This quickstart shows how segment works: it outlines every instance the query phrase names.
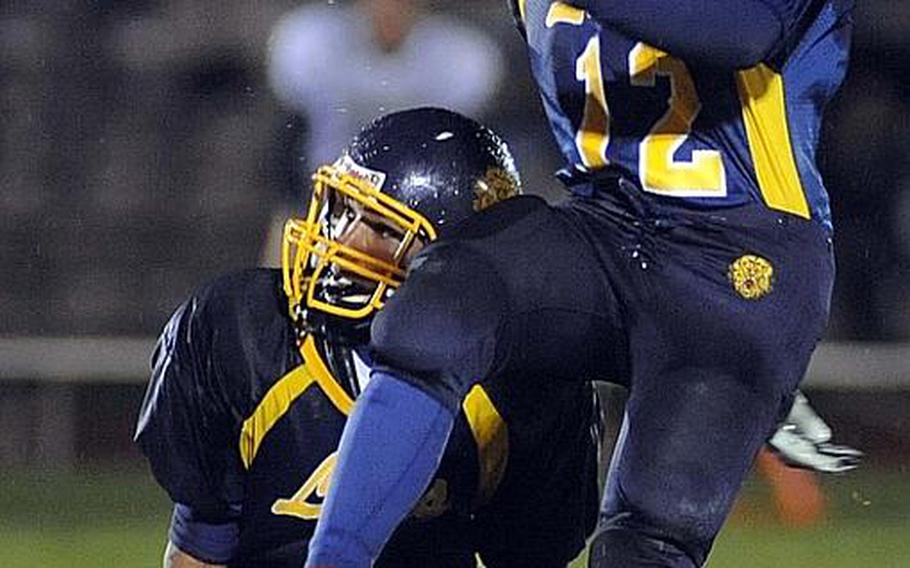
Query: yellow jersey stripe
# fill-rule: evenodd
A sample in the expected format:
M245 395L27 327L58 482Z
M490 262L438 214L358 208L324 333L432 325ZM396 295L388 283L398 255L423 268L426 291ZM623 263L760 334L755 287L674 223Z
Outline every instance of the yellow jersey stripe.
M509 449L507 425L495 407L485 390L478 384L473 387L463 402L462 407L477 447L479 463L479 479L477 501L475 505L483 504L493 496L505 472Z
M350 397L333 377L316 349L315 343L311 336L308 336L304 342L301 351L305 363L323 391L336 408L346 416L350 414L354 404L354 401Z
M763 63L737 73L737 83L751 156L755 167L760 190L766 204L769 208L794 214L807 219L811 216L803 187L799 176L791 143L786 112L784 87L782 77Z
M246 470L250 468L264 438L274 426L288 411L293 403L307 388L316 383L336 408L345 415L349 415L354 402L334 379L317 351L312 336L308 336L301 347L301 354L303 358L303 364L293 369L275 383L263 397L250 417L245 420L241 429L239 447L242 462Z
M269 390L260 402L251 416L244 421L240 434L239 447L241 457L243 464L246 469L250 468L261 443L269 431L288 410L293 402L316 380L305 364L296 367L276 382Z
M564 23L574 25L580 25L584 20L586 13L581 9L558 1L552 3L549 7L545 21L545 26L550 29L557 24Z

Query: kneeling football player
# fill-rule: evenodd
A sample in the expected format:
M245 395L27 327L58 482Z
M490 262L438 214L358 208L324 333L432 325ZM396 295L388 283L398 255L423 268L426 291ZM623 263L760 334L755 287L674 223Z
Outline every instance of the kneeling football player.
M162 333L153 358L153 371L135 434L157 480L175 502L164 566L301 566L329 485L343 426L370 375L369 329L372 317L403 280L411 258L423 247L479 210L520 192L520 180L507 147L495 133L471 120L446 110L424 108L385 115L364 128L334 164L318 169L306 218L287 221L282 253L282 270L254 269L226 275L201 288L176 311ZM591 383L557 384L533 375L484 377L464 398L442 461L420 501L390 539L376 565L400 567L473 567L479 554L487 566L563 567L582 549L596 522L599 413ZM418 412L403 392L388 400L403 417ZM393 475L379 469L359 472L366 476ZM404 429L400 436L422 436Z

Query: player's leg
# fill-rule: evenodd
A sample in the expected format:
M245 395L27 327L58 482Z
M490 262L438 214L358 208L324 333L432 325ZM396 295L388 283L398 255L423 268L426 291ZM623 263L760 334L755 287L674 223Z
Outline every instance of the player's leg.
M773 389L740 381L737 377L706 369L681 368L667 371L645 388L633 388L608 479L601 525L591 549L591 567L655 566L692 567L703 563L757 451L775 422L781 396Z
M615 302L611 301L587 243L557 211L535 198L516 198L499 204L468 220L456 241L438 241L414 259L408 279L373 322L373 346L378 364L345 429L334 479L311 548L311 566L330 565L336 551L356 551L363 559L374 556L426 486L440 457L462 398L477 380L495 374L505 366L518 371L526 369L536 375L579 380L589 372L601 371L606 356L604 345L590 347L590 336L606 337L615 328Z
M640 292L630 334L633 376L623 427L610 469L600 528L591 549L591 567L659 566L686 567L702 565L759 448L783 413L791 392L803 374L825 321L833 271L827 242L821 232L805 223L778 222L778 218L735 219L731 211L723 224L685 222L664 232L643 236L642 254L647 256L648 269L639 271L634 289ZM745 268L745 251L753 253Z
M409 373L405 378L441 400L454 399L453 409L474 383L508 368L509 373L527 371L530 376L576 381L589 379L593 374L625 377L627 357L625 335L619 323L619 310L606 274L571 213L546 205L540 198L522 197L505 201L467 220L459 228L458 238L435 242L413 262L407 281L374 320L371 339L380 363Z

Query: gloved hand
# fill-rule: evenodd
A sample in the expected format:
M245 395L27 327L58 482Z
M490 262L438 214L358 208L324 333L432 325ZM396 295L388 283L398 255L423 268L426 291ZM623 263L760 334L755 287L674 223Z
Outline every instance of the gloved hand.
M839 473L851 470L858 466L863 455L861 451L847 446L830 443L832 432L830 428L812 408L807 399L801 392L797 391L793 404L788 415L768 441L768 446L788 465L824 473Z

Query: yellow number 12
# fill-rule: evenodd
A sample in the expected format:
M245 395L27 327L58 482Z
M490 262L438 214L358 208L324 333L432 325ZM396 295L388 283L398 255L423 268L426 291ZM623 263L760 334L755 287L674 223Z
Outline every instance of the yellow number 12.
M576 146L584 165L591 169L597 169L609 164L606 155L610 132L609 113L602 77L600 54L600 37L594 36L589 41L584 51L576 60L576 78L585 83L586 96L582 120L575 137Z
M671 91L666 112L650 129L639 144L638 174L643 189L650 192L679 197L722 197L726 195L726 178L721 153L712 149L692 150L691 160L677 160L674 155L690 134L691 128L702 107L692 77L682 61L639 41L629 54L628 61L630 82L633 86L655 87L657 75L669 78ZM610 115L603 78L600 37L596 35L588 41L584 50L576 59L576 79L585 83L585 102L582 119L575 137L576 146L583 164L592 170L608 165L607 150L610 140ZM587 16L584 11L560 2L552 2L545 21L548 28L560 24L580 26Z
M668 100L668 111L655 123L639 145L639 175L642 186L646 191L675 196L721 197L726 195L725 172L720 152L713 150L692 150L691 161L676 160L673 155L685 141L701 109L701 104L690 74L682 61L644 43L637 43L628 56L630 81L633 86L654 87L656 76L666 76L670 79L671 94Z

